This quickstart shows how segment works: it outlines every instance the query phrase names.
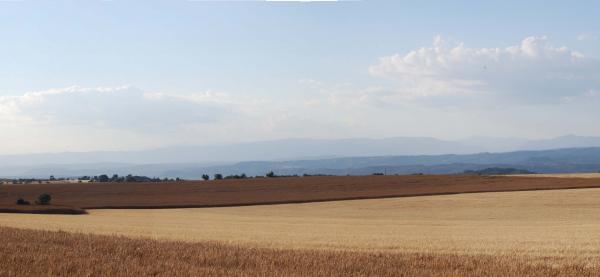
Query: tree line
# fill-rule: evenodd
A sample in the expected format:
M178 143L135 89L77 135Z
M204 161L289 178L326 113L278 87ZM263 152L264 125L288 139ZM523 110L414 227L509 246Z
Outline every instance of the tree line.
M113 182L118 183L145 182L174 182L183 181L184 179L178 177L174 178L166 178L150 177L130 174L122 176L115 174L110 176L107 174L100 174L102 175L88 176L83 176L74 178L56 177L52 175L48 178L31 178L9 179L0 179L0 183L24 184L60 182L77 182L82 183L86 182L107 183ZM263 175L249 176L244 173L238 174L224 175L220 173L216 173L212 177L207 174L202 174L201 178L206 181L211 180L236 179L261 178L297 177L324 176L333 176L324 174L281 175L271 171Z
M164 178L141 176L129 174L125 176L119 176L118 174L114 174L110 177L106 174L102 174L97 176L83 176L78 178L79 181L96 182L104 183L105 182L170 182L181 181L182 179L178 177L176 178Z

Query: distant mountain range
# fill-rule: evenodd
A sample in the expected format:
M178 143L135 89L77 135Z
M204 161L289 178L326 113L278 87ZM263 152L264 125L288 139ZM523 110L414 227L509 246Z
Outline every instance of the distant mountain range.
M302 159L278 161L248 161L233 163L210 164L194 163L164 163L158 164L102 163L61 164L38 165L20 165L0 167L0 177L47 177L51 175L58 177L71 177L87 175L111 174L115 173L121 175L128 174L143 175L153 177L179 177L191 179L200 178L202 174L211 174L220 173L226 175L232 174L263 175L271 170L280 175L300 174L364 175L376 173L397 174L412 174L416 173L435 174L448 174L459 173L469 170L481 170L487 168L496 167L500 168L507 167L541 173L595 172L600 171L600 147L589 147L531 151L520 151L501 153L456 154L432 155L406 155Z
M0 167L15 166L32 166L66 164L76 165L83 164L113 163L134 164L157 164L190 163L198 165L215 165L246 161L275 161L348 157L426 155L459 154L470 154L488 152L502 152L528 150L542 150L568 148L595 147L600 147L600 137L565 136L550 139L538 140L480 137L453 141L424 137L404 137L380 139L366 139L362 138L329 140L315 139L292 139L225 145L203 146L181 146L139 151L66 152L58 153L11 155L0 155Z
M279 174L310 174L361 175L377 173L396 174L412 174L416 173L437 174L448 174L459 173L469 170L479 170L492 167L508 167L542 173L583 172L596 172L600 170L600 147L592 148L573 148L552 150L524 151L501 153L487 153L454 155L385 156L371 157L351 157L327 159L260 162L242 162L230 165L205 167L197 169L210 173L224 172L228 174L239 174L244 173L252 175L261 175L271 170ZM186 176L187 171L172 170L171 173L177 173L182 176Z

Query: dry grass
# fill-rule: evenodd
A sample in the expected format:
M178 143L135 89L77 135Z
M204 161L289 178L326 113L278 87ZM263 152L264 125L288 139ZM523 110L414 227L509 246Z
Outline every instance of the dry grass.
M0 276L206 276L419 276L598 276L598 268L589 267L572 260L557 258L534 258L523 256L494 256L480 255L472 256L460 255L401 253L376 253L304 250L279 250L234 246L215 243L189 243L134 239L118 237L0 228Z
M287 249L309 249L415 253L475 255L480 254L499 256L524 255L535 257L564 257L591 266L598 266L600 260L600 189L569 190L487 193L370 200L341 201L305 204L193 209L132 210L91 210L88 216L37 215L9 214L0 216L0 226L105 234L113 234L195 242L210 240L243 245Z

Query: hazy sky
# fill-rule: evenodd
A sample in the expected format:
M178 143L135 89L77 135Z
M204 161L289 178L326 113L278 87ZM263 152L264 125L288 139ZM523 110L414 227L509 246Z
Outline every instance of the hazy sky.
M182 144L207 144L289 138L319 138L429 136L448 139L481 136L541 138L567 134L600 135L600 6L597 1L420 1L363 1L322 3L165 1L25 1L0 1L0 154L12 153L123 149L134 149Z

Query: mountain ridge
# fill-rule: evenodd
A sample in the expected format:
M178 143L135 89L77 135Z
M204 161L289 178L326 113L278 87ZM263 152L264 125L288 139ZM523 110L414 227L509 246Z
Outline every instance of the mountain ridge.
M47 177L51 175L59 177L74 177L86 175L113 174L123 175L127 174L144 175L154 177L179 177L193 179L198 179L203 174L232 174L263 175L270 170L282 175L299 174L364 175L382 172L390 174L413 174L417 173L436 174L450 174L459 173L469 170L480 170L490 167L509 167L541 173L561 173L594 172L600 170L600 147L586 147L584 148L566 148L562 149L517 151L501 153L452 154L438 155L402 155L380 156L345 157L322 159L311 159L279 161L247 161L217 164L185 163L133 164L125 163L49 164L42 166L22 166L0 167L0 177Z
M49 164L116 163L141 164L158 163L191 163L209 166L235 162L264 160L271 161L281 161L335 157L387 156L462 154L509 152L525 150L541 150L586 147L600 147L600 137L589 137L568 135L549 139L531 140L508 138L490 138L483 137L458 140L445 140L428 137L398 137L377 139L365 138L331 139L289 139L221 145L193 146L195 145L166 147L146 150L124 151L98 151L0 155L0 166L37 166Z

